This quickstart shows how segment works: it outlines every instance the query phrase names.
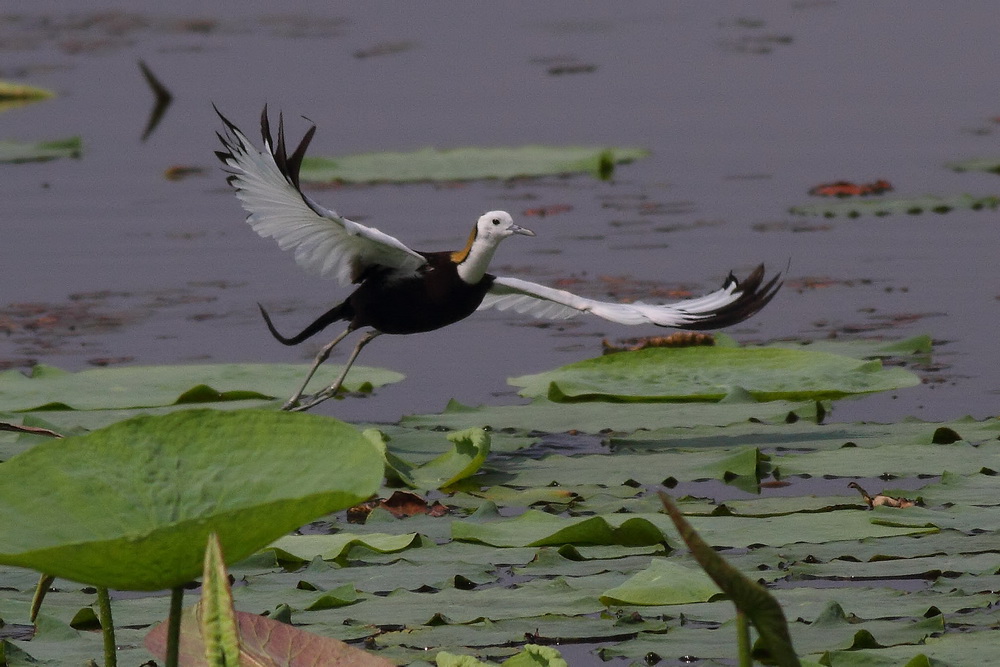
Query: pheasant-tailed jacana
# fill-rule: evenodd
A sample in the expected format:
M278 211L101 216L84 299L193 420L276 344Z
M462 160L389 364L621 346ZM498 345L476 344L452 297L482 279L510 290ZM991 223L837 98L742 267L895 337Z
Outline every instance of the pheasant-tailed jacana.
M306 410L335 395L362 348L380 334L407 334L430 331L462 320L477 310L491 307L558 320L587 312L624 325L648 324L685 329L714 329L738 323L755 314L769 302L780 287L780 273L765 283L762 264L741 283L730 273L721 288L702 297L662 305L602 302L520 279L490 275L486 270L500 242L516 234L534 236L533 232L517 225L506 211L490 211L479 217L464 248L458 251L416 252L392 236L352 221L316 203L300 189L299 174L302 160L316 129L311 127L291 155L287 154L283 125L280 115L276 144L272 139L266 106L260 122L264 151L259 151L242 131L220 114L226 133L218 135L225 149L216 153L227 169L229 182L248 214L247 222L261 236L274 238L282 249L294 251L295 260L307 271L358 286L349 296L294 336L285 337L277 331L264 307L259 306L270 333L284 345L297 345L337 321L348 321L346 330L320 350L299 390L284 404L284 410ZM328 358L333 348L354 330L364 327L372 328L359 340L335 383L317 393L302 397L316 369Z

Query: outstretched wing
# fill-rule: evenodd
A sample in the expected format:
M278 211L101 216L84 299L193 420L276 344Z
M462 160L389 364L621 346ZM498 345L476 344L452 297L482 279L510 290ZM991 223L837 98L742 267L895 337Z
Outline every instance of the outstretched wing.
M257 150L243 132L216 110L225 125L225 134L217 134L225 149L216 153L229 172L228 180L248 214L247 221L260 236L274 238L283 250L294 250L295 261L307 271L325 277L336 277L343 285L355 282L373 265L406 272L414 270L426 263L426 259L393 237L340 216L335 211L322 207L301 191L299 181L301 163L316 126L309 129L291 156L287 156L282 119L279 115L277 145L273 143L265 106L261 121L263 150Z
M770 301L781 286L779 273L764 284L764 266L760 265L742 283L730 274L721 288L704 296L664 305L604 302L575 295L569 292L510 277L496 277L479 309L492 308L530 314L540 318L565 319L581 313L589 313L614 322L630 325L645 324L695 330L720 328L741 322L759 311Z

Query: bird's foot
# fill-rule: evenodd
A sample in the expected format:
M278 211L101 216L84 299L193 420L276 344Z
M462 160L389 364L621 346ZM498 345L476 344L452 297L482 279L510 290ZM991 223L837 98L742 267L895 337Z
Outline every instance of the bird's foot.
M289 400L281 409L287 411L305 411L335 396L337 392L336 390L331 391L329 387L314 394L303 397L298 397L294 400Z

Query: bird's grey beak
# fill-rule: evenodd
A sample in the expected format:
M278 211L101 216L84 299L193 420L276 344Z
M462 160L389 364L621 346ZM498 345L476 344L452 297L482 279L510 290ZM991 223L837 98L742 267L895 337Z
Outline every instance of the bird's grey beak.
M529 236L535 236L536 234L532 230L516 225L514 225L509 228L513 233L518 234Z

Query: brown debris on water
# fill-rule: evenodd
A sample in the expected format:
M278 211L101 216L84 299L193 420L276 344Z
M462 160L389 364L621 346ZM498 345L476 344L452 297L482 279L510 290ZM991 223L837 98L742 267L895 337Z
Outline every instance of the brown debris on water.
M407 491L396 491L387 499L375 498L355 506L347 510L347 520L351 523L364 523L371 512L379 508L387 510L397 519L424 514L434 517L441 517L449 513L449 508L438 501L430 503L424 498L414 493Z
M859 492L869 508L881 506L895 508L907 508L921 505L921 502L899 497L895 497L879 494L872 496L856 482L851 482L848 486L855 489Z

